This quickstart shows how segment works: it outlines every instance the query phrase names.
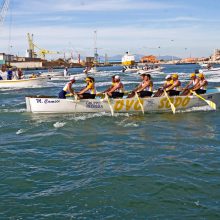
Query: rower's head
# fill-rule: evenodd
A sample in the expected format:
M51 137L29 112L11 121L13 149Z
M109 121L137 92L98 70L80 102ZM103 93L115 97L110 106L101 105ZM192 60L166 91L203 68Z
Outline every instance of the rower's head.
M115 75L113 75L112 77L112 81L114 84L115 80Z
M199 79L204 79L205 77L203 73L199 73L198 76Z
M146 75L147 74L143 73L139 76L141 76L143 80L145 79Z
M150 74L146 74L145 79L147 80L151 80L151 75Z
M196 69L195 72L195 74L198 74L199 73L199 69Z
M175 73L173 74L172 75L172 79L174 80L178 80L178 75L179 74Z
M90 83L94 83L94 81L95 81L93 77L86 77L85 81L89 84Z
M166 81L171 81L172 80L172 76L170 74L165 77Z
M120 80L120 78L117 74L114 78L115 82L119 82Z
M70 82L73 83L76 81L74 76L70 76Z
M196 80L196 74L195 73L191 73L190 75L190 79L194 80L195 78Z

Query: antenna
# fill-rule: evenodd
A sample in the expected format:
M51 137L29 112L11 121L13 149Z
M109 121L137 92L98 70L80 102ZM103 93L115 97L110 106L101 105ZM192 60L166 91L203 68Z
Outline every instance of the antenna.
M95 29L94 34L94 60L95 66L98 62L98 58L97 45L97 32Z

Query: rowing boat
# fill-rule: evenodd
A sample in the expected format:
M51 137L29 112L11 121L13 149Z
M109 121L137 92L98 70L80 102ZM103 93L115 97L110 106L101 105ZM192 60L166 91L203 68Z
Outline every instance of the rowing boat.
M22 88L35 87L42 86L46 85L48 79L47 78L39 77L37 78L24 79L16 80L0 80L0 89L3 88Z
M35 96L30 97L26 97L26 103L27 111L34 113L86 113L107 112L111 112L112 107L114 112L143 112L147 113L154 112L171 112L170 103L166 97L137 98L137 97L132 98L120 99L111 99L109 104L108 100L103 100L99 98L95 99L88 99L76 100L72 98L66 99L60 99L55 97ZM202 107L207 105L207 103L195 96L177 96L173 97L170 97L170 100L173 104L177 110L185 110L190 109L194 107ZM217 105L217 107L220 107L220 89L217 88L202 96L207 100L215 102Z

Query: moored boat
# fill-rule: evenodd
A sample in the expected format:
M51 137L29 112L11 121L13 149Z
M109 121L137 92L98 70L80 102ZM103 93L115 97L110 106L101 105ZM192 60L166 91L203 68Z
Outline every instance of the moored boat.
M169 100L165 97L137 98L115 99L111 99L109 102L105 100L99 99L84 99L80 100L70 99L61 99L54 97L36 96L31 97L26 97L26 104L28 112L37 113L85 113L108 112L143 112L147 113L154 112L167 112L171 111L170 104ZM207 105L208 103L194 95L192 96L180 96L170 97L170 101L172 102L175 107L177 111L190 109L194 107L202 107ZM207 100L211 101L216 103L217 107L220 107L220 89L217 88L202 96Z
M165 68L163 67L157 67L159 68L155 68L144 70L140 70L139 69L138 74L144 74L147 73L145 74L149 73L160 72Z
M3 88L25 88L32 87L45 86L47 82L48 78L38 77L36 78L23 79L17 80L0 80L0 89Z

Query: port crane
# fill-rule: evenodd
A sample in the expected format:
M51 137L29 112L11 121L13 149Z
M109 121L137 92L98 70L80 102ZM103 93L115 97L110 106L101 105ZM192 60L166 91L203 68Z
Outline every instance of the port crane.
M9 7L9 4L10 0L4 0L1 5L0 10L0 25L3 24L5 17Z
M60 52L56 51L51 51L40 47L33 42L33 34L28 33L27 35L28 39L29 47L28 54L29 52L29 57L33 58L37 56L36 55L35 48L39 50L38 55L39 53L39 56L43 59L45 59L45 56L48 54L60 54Z

